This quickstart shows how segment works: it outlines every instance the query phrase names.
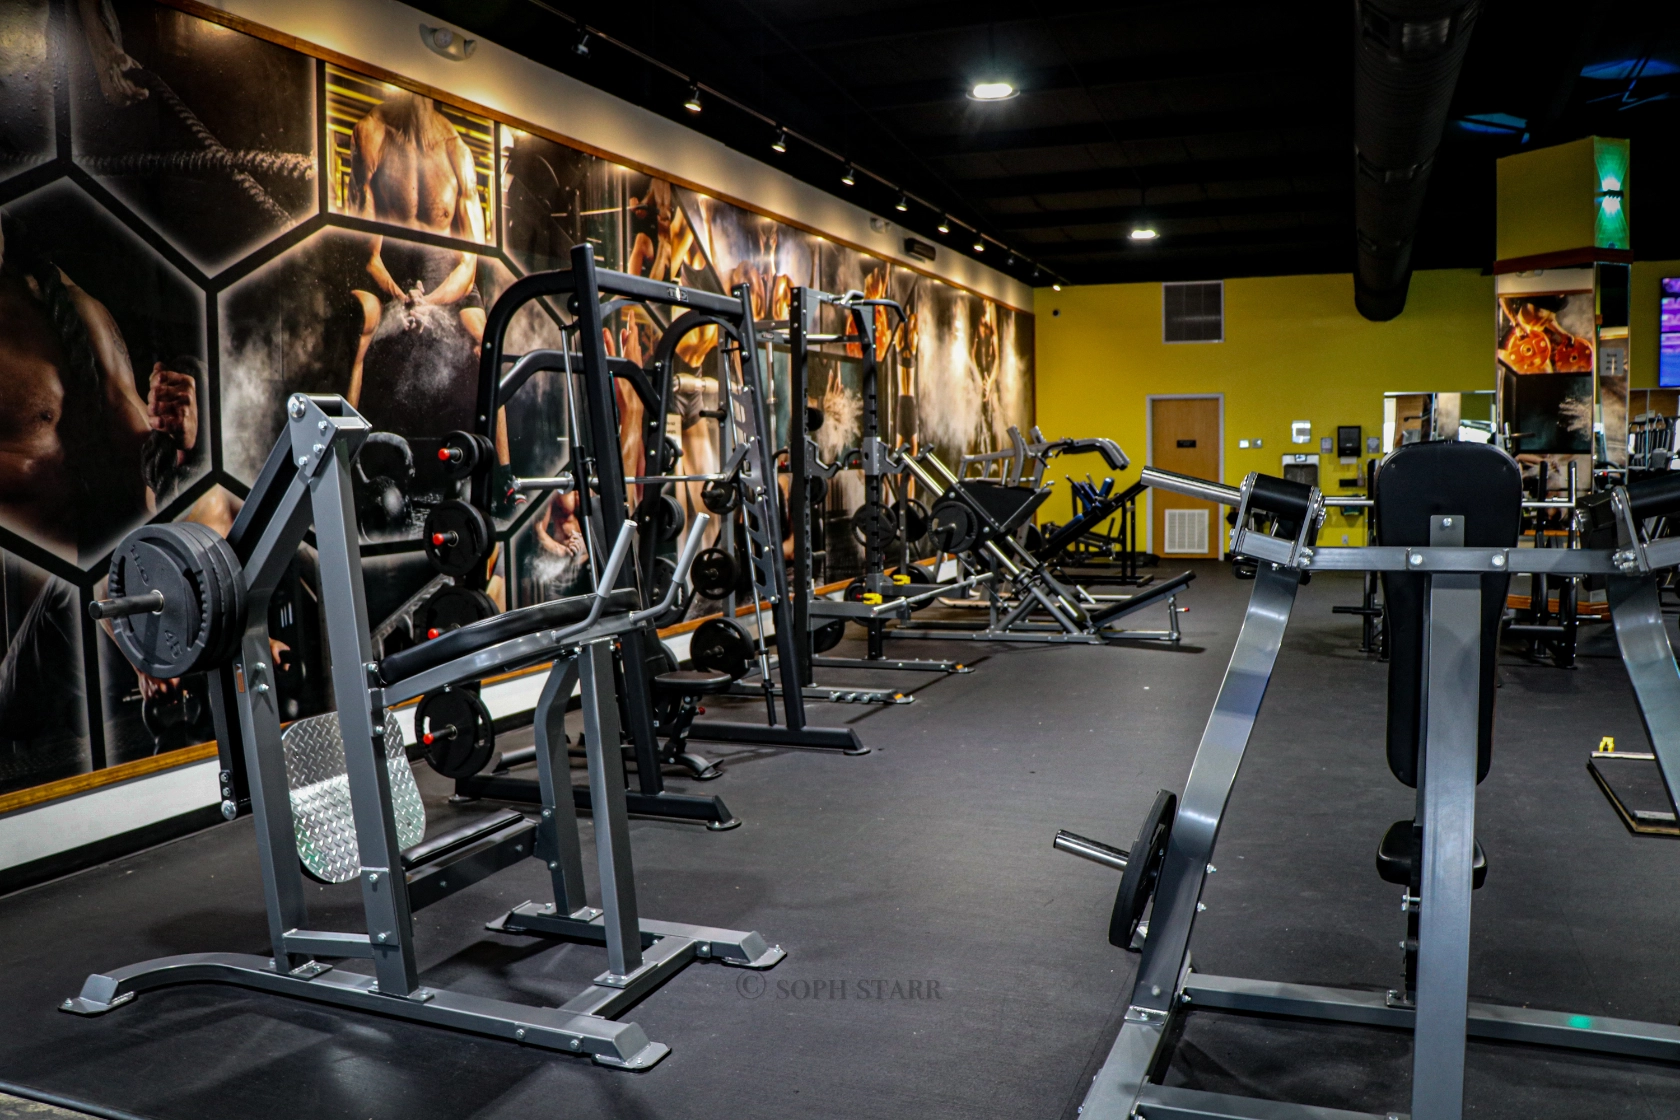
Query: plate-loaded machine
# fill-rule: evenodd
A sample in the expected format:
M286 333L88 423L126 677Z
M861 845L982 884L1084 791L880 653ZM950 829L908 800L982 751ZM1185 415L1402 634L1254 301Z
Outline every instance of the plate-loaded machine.
M650 610L637 611L635 591L615 588L637 530L623 523L593 593L502 613L377 660L372 657L350 476L369 425L339 397L295 395L288 401L288 422L225 541L192 523L148 525L128 535L113 557L109 598L90 605L137 668L163 676L206 671L224 769L224 815L253 814L273 956L207 952L165 957L94 975L61 1008L81 1015L108 1012L151 988L185 982L219 982L580 1054L617 1068L646 1069L669 1051L617 1016L692 961L707 959L753 968L771 967L784 955L754 933L640 919L631 858L612 651L669 608L674 592ZM547 660L553 663L535 715L542 807L537 821L509 809L423 843L424 816L391 707L422 695ZM421 984L412 913L532 854L548 863L554 902L522 904L490 924L493 930L605 944L609 969L557 1009L527 1006ZM301 721L282 734L269 660L268 598L313 524L337 712ZM588 906L564 728L566 701L580 682L602 906ZM330 881L360 881L366 932L317 930L309 923L303 870ZM612 398L603 365L589 368L591 412ZM678 569L692 563L705 525L697 518ZM565 288L551 275L520 282L548 293ZM345 958L371 961L372 976L328 963Z
M1325 500L1316 488L1252 473L1239 489L1146 468L1149 485L1238 508L1231 550L1258 565L1249 608L1181 799L1163 790L1129 852L1063 833L1054 846L1124 871L1109 930L1110 943L1142 953L1119 1035L1081 1106L1082 1120L1161 1117L1272 1120L1384 1120L1380 1117L1158 1085L1184 1017L1199 1008L1398 1028L1414 1032L1411 1120L1457 1120L1462 1116L1466 1038L1472 1037L1680 1062L1680 1027L1473 1002L1468 997L1472 892L1486 876L1487 861L1474 837L1476 786L1490 764L1497 637L1510 575L1605 576L1619 647L1671 798L1680 775L1680 678L1659 605L1657 578L1680 561L1680 539L1649 540L1646 520L1680 508L1680 477L1609 493L1616 544L1608 549L1518 549L1521 479L1515 461L1492 445L1440 442L1403 446L1386 461L1374 494L1381 546L1315 547ZM1381 839L1376 859L1382 879L1403 886L1407 928L1404 985L1386 994L1199 974L1193 969L1189 943L1222 820L1303 576L1320 570L1380 572L1391 620L1387 759L1397 778L1418 790L1415 820L1398 822ZM1277 536L1249 529L1251 511L1271 514Z
M993 577L978 585L985 597L988 619L983 625L957 620L913 620L902 622L889 633L896 638L1102 644L1114 641L1145 640L1177 643L1180 639L1177 596L1195 577L1192 571L1146 586L1129 596L1095 596L1077 584L1064 583L1018 539L1020 530L1049 493L1041 483L1043 458L1028 481L1020 471L1028 449L1016 431L1011 434L1017 451L992 454L1016 463L1014 474L1004 473L1000 479L958 477L930 450L898 459L928 493L941 495L932 508L930 535L941 550L955 555L964 573ZM1114 625L1127 616L1156 602L1166 604L1169 624L1163 631L1126 630ZM1126 463L1117 446L1103 439L1105 458Z
M894 506L886 502L885 478L903 473L903 466L880 436L878 341L876 337L876 308L902 321L905 313L896 301L866 298L856 290L840 296L807 287L794 288L786 339L790 350L790 396L796 407L791 410L797 430L789 439L789 468L792 479L831 479L838 470L855 467L864 475L864 498L853 527L865 550L860 600L834 600L815 596L812 545L813 504L810 485L791 485L788 507L794 530L793 614L800 674L807 697L855 702L900 703L911 700L899 690L826 687L813 683L813 668L855 669L859 668L956 673L972 672L972 668L955 661L887 658L883 647L887 620L909 618L911 611L934 600L991 578L989 572L949 586L909 583L909 521L914 509L907 497ZM860 350L861 441L858 448L829 464L822 463L809 428L809 414L797 405L809 399L809 361L814 348L831 344L855 344ZM847 620L865 627L868 648L864 659L825 656L841 638ZM818 333L818 318L824 305L839 309L845 326L839 334ZM900 543L899 581L886 573L888 549Z

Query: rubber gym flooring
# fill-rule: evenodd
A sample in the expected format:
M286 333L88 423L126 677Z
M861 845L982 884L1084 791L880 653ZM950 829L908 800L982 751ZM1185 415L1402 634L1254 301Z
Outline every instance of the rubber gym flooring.
M697 788L722 795L745 824L725 834L651 820L631 824L643 915L759 930L790 955L767 975L697 963L628 1014L673 1053L653 1070L633 1075L514 1045L209 984L161 990L91 1021L55 1011L88 972L174 952L267 949L249 820L229 824L0 901L0 1078L160 1119L600 1117L677 1118L1071 1117L1115 1034L1135 958L1105 943L1116 875L1050 848L1058 826L1126 847L1158 788L1181 789L1251 586L1208 563L1187 595L1183 649L897 644L903 656L977 657L975 674L918 681L915 704L885 709L814 705L819 720L851 720L874 752L859 757L781 750L724 750L725 777ZM1494 767L1479 796L1478 829L1491 869L1475 903L1472 997L1672 1023L1680 1013L1680 845L1627 834L1584 770L1586 754L1605 734L1642 748L1640 720L1605 626L1589 629L1579 669L1567 672L1504 658ZM1203 972L1384 990L1399 980L1400 890L1377 879L1373 852L1388 823L1411 815L1412 794L1386 772L1381 735L1385 667L1359 654L1357 621L1330 608L1357 600L1357 581L1320 576L1304 591L1225 824L1192 949ZM1319 1027L1203 1012L1192 1017L1166 1078L1175 1084L1382 1113L1408 1108L1410 1040L1378 1029ZM603 952L487 933L481 923L544 889L535 863L507 870L417 916L427 982L534 1003L557 1004L603 966ZM1473 1042L1469 1058L1469 1116L1653 1118L1680 1116L1680 1068ZM353 894L321 888L317 928L359 921Z

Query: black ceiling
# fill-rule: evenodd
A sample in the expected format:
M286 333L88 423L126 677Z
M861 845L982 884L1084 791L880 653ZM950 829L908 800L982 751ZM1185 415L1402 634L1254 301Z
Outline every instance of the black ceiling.
M431 14L689 126L891 219L947 252L971 253L978 232L987 238L982 259L1031 283L1185 279L1349 270L1352 260L1352 6L1345 0L1153 3L908 0L858 0L847 5L801 0L660 0L586 6L559 0L421 0ZM1680 256L1680 4L1606 0L1485 0L1454 101L1453 120L1436 162L1413 261L1417 267L1486 266L1493 260L1493 162L1503 154L1592 134L1634 138L1632 213L1635 249L1644 259ZM1022 91L1007 102L977 103L966 95L975 80L1008 79ZM773 153L774 121L792 133L786 154ZM691 81L701 84L702 113L683 109ZM595 30L586 56L574 50L583 27ZM1133 242L1131 229L1157 229L1155 242ZM855 187L840 182L848 159L856 163ZM912 196L909 213L896 213L900 187ZM958 223L944 236L936 228L945 212Z

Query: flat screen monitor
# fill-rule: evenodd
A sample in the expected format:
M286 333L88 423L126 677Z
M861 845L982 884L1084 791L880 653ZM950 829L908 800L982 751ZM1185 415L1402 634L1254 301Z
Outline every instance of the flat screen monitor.
M1661 279L1661 289L1659 335L1659 384L1664 387L1680 387L1680 276Z

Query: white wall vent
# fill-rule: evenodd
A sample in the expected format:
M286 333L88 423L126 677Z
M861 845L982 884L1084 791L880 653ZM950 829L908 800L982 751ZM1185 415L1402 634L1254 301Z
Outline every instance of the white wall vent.
M1209 551L1208 546L1209 511L1205 509L1168 508L1164 512L1165 543L1162 554L1205 554Z

